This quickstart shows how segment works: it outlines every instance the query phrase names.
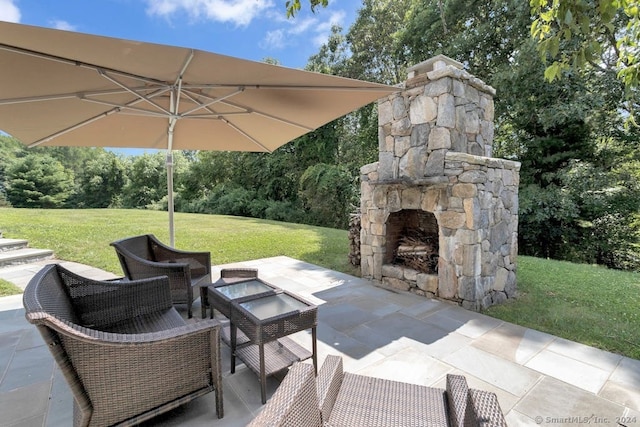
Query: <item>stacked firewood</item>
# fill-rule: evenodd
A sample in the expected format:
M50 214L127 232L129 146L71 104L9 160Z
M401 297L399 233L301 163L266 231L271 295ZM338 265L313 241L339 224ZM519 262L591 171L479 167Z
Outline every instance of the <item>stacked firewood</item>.
M349 225L348 232L348 236L350 244L350 251L348 257L350 263L355 266L360 266L361 261L360 242L361 218L359 212L350 215Z
M405 235L401 237L395 254L395 262L420 272L427 273L433 273L437 272L438 246L432 237L427 235L421 230L416 229L412 230L408 230Z

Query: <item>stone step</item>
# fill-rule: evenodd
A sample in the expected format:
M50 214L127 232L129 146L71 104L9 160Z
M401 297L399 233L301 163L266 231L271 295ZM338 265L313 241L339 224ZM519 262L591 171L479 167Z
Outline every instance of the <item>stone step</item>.
M20 239L16 239L0 238L0 252L11 251L19 249L27 248L28 244L27 240Z
M17 249L5 251L0 251L0 268L13 265L24 264L45 260L52 259L54 254L53 251L44 249L34 249L25 247Z

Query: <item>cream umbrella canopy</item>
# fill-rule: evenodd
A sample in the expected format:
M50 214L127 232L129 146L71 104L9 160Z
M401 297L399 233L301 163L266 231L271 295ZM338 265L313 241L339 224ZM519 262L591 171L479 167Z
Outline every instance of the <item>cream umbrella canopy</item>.
M0 129L30 146L74 146L167 149L168 200L170 245L174 246L172 150L204 150L269 152L300 136L397 90L390 86L260 63L188 48L133 41L10 23L0 22Z

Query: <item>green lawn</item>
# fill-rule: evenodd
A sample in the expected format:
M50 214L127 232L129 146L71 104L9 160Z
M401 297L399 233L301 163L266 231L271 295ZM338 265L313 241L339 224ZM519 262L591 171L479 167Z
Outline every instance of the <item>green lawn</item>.
M520 256L518 260L518 286L520 297L514 302L491 308L486 314L494 317L621 354L640 360L640 274L610 270L600 267ZM181 249L210 251L213 264L220 264L283 255L309 262L331 269L357 275L358 271L347 262L349 246L347 231L239 217L177 213L175 217L176 247ZM5 237L28 239L31 247L52 249L58 258L87 264L118 274L122 274L114 250L108 245L111 241L138 234L153 233L162 241L168 242L167 212L135 210L53 210L0 208L0 225Z
M283 255L352 274L357 270L349 265L346 255L349 247L346 231L280 222L229 216L175 213L175 247L180 249L210 251L213 265ZM167 212L140 210L97 209L75 210L56 210L0 208L0 227L5 237L27 239L31 247L53 250L57 258L88 264L121 275L121 270L114 249L108 244L115 240L139 234L152 233L162 241L169 243Z
M22 292L22 289L12 283L7 281L3 279L0 279L0 297L18 294Z
M516 302L492 307L485 313L494 317L589 345L640 359L640 274L607 269L599 266L576 264L566 262L521 256L518 259L518 268L517 275L519 296Z

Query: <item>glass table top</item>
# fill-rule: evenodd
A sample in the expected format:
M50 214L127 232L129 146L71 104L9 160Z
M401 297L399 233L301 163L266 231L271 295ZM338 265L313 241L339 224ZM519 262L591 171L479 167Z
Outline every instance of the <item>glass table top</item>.
M261 320L291 312L303 309L309 306L309 305L287 294L278 294L269 296L238 304L257 318Z
M216 287L215 290L219 292L230 300L237 299L273 290L273 288L258 280L250 280L223 286Z

